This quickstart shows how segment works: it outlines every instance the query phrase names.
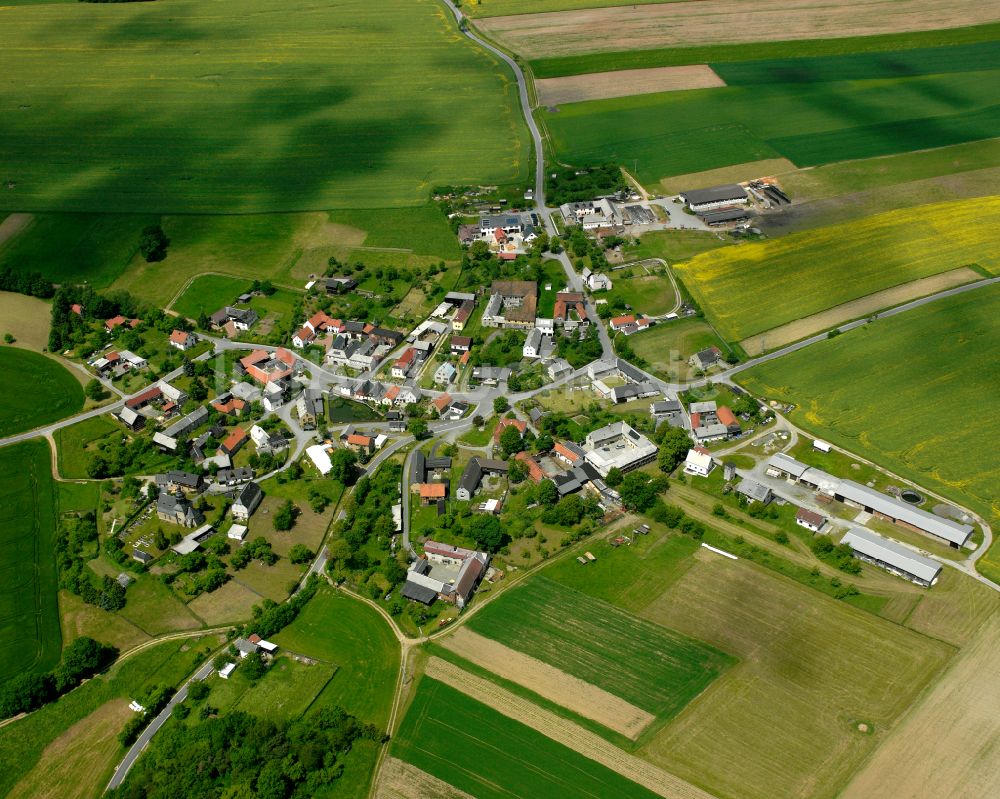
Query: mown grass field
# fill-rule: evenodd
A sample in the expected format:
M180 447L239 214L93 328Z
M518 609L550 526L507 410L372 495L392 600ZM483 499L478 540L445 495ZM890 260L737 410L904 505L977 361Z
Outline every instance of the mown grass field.
M317 705L339 705L365 722L384 726L388 721L399 665L399 645L388 625L374 610L358 600L324 587L293 622L273 638L282 648L320 660L337 667L337 672L315 701Z
M765 241L726 248L698 256L674 268L724 338L738 340L883 289L973 263L993 273L1000 265L996 250L996 226L1000 219L1000 196L979 200L967 200L892 211L849 224L836 225Z
M914 151L995 137L1000 119L1000 81L996 81L997 43L989 42L948 47L901 50L888 55L864 53L709 64L729 83L726 87L582 102L561 106L557 112L537 112L550 134L550 143L559 162L583 165L615 160L631 168L640 182L650 186L667 177L784 156L800 167Z
M469 620L472 629L603 689L663 719L674 716L734 662L730 656L699 641L639 619L607 603L547 579L537 578L487 605Z
M822 595L744 561L732 561L706 552L697 556L697 563L644 610L642 616L704 639L739 656L742 660L639 753L667 770L704 787L716 795L761 799L777 796L817 799L835 796L927 684L937 676L955 649ZM858 723L869 724L869 733L858 730Z
M0 511L6 521L0 527L0 539L6 556L0 570L0 679L6 679L27 671L43 672L58 663L62 645L57 598L57 575L53 547L57 501L52 477L49 445L42 439L0 448Z
M424 677L391 746L392 754L455 787L482 799L533 799L544 796L554 799L618 799L655 797L652 793L610 770L456 690L440 682Z
M5 113L5 176L16 188L3 194L0 205L19 210L83 210L184 212L300 210L417 205L437 183L515 182L527 176L528 143L510 74L496 59L461 37L450 14L432 0L390 0L375 7L358 1L319 6L300 0L282 4L281 13L264 0L246 0L220 5L178 0L167 3L21 5L4 11L5 48L0 56L0 71L11 78L0 94Z
M54 360L27 350L4 345L0 350L0 371L8 377L0 394L0 437L33 429L69 416L81 410L84 404L83 388L75 375ZM32 391L26 391L15 375L30 376Z
M993 444L1000 435L1000 422L995 411L992 390L1000 377L995 353L1000 345L1000 332L995 321L1000 313L1000 288L992 286L941 300L818 344L802 351L752 369L740 376L740 382L758 395L797 404L791 418L800 425L903 476L973 508L994 525L1000 517L996 497L996 456ZM1000 579L1000 550L995 546L979 564L983 573ZM960 409L973 409L969 414L956 413Z
M219 643L217 636L160 643L117 664L106 673L88 681L59 700L0 730L0 795L71 797L82 799L100 794L123 752L116 737L124 723L122 716L112 708L126 706L129 700L155 685L176 685L193 670L200 658Z
M668 2L682 2L686 0L638 0L634 2L627 0L473 0L462 4L462 10L470 18L484 18L507 15L551 12L615 6L638 5Z
M693 378L695 369L689 365L688 360L694 353L712 346L717 346L724 354L727 350L724 343L704 320L696 318L687 318L660 323L648 330L629 337L628 342L636 354L645 359L653 370L664 376L674 375L679 379Z

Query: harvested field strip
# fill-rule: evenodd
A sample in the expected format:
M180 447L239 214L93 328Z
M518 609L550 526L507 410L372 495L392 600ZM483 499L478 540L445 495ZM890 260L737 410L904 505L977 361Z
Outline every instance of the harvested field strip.
M875 796L922 796L983 797L1000 795L1000 769L996 768L996 745L1000 737L1000 715L995 711L1000 704L1000 659L995 655L1000 648L1000 619L995 614L924 699L900 724L840 796L844 799L864 799Z
M599 688L540 661L480 635L465 626L452 635L442 640L442 644L455 653L481 667L530 690L586 718L593 720L634 740L655 719L653 715Z
M735 660L723 652L694 639L641 619L615 606L545 578L536 578L506 593L470 618L470 625L473 630L601 688L662 719L673 717Z
M892 307L981 279L981 275L966 266L947 272L907 283L875 293L748 338L741 341L740 345L748 355L753 356L764 353L766 349L773 350L852 320L868 316L880 310Z
M721 87L727 85L707 64L617 71L577 76L537 80L535 84L539 105L551 106L582 101L670 91Z
M4 218L0 225L0 246L10 239L14 237L32 222L34 218L32 214L24 213L11 213Z
M380 770L374 795L375 799L476 799L472 795L460 790L417 768L395 757L386 757Z
M671 799L710 799L711 795L684 781L632 755L628 754L596 735L535 705L527 700L438 658L431 658L427 664L426 675L488 705L500 713L532 729L661 796Z
M700 2L609 8L517 15L480 20L475 24L499 42L526 58L555 57L580 53L715 44L746 43L863 36L912 31L927 31L996 22L996 9L977 0L954 0L944 5L936 0L848 0L834 4L821 0L704 0Z
M996 231L1000 221L1000 196L894 210L859 221L825 227L763 242L718 249L673 267L723 336L730 340L739 340L867 295L974 263L995 274L1000 264L996 251Z

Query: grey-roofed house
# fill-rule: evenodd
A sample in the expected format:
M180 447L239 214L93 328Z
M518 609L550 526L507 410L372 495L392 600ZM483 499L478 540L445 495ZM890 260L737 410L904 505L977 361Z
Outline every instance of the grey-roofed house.
M155 475L154 480L155 484L162 489L164 488L171 490L178 488L190 490L200 490L203 485L203 479L201 475L186 472L178 470L171 470L166 473Z
M239 521L244 521L248 520L263 499L263 493L259 485L253 482L249 482L238 492L231 508L233 518Z
M510 369L488 365L474 367L472 373L472 378L477 381L489 385L496 385L509 377Z
M411 483L415 484L425 482L426 472L426 457L422 451L418 449L413 451L410 461L410 473Z
M873 564L924 587L929 587L936 581L942 567L938 562L922 556L906 547L898 543L867 530L856 528L841 538L841 543L850 546L855 556L859 559Z
M254 473L253 469L249 467L238 467L234 469L220 469L215 476L215 480L217 484L227 486L235 486L253 479Z
M753 480L745 478L738 484L736 489L737 493L745 497L749 503L759 502L765 505L769 504L773 497L773 494L769 488Z
M677 400L664 399L650 403L650 413L655 423L659 423L665 420L669 422L682 418L682 408L681 403Z
M116 415L120 422L133 431L141 429L145 426L146 420L144 416L131 408L125 407Z

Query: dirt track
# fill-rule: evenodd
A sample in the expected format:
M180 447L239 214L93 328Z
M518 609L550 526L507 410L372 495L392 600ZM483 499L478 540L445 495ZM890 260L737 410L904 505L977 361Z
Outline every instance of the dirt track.
M25 228L29 224L33 221L33 214L27 213L10 213L0 224L0 246Z
M1000 647L1000 617L994 615L920 704L902 722L840 796L844 799L864 799L881 796L914 797L977 797L1000 796L1000 770L997 766L997 743L1000 739L1000 661L996 654Z
M959 27L997 21L995 6L975 0L954 0L945 4L937 0L842 0L836 4L823 0L704 0L697 2L615 7L497 17L475 21L477 26L495 40L527 58L552 57L590 52L634 50L678 46L860 36Z
M727 85L707 64L614 71L536 80L535 84L539 105L550 106L583 101L662 92L721 87Z
M671 774L619 749L604 739L520 697L441 659L432 657L427 663L426 674L486 704L506 716L528 726L553 740L614 771L655 793L669 799L714 799L711 795Z
M442 640L442 644L455 653L505 679L528 688L543 697L632 739L637 738L654 719L653 715L598 687L570 675L540 660L524 654L474 632L467 627L463 627L454 634Z
M475 799L471 795L448 784L414 766L392 757L387 757L381 768L374 794L374 799Z
M964 267L883 290L795 321L743 340L740 344L749 356L760 355L765 349L773 350L852 320L864 317L883 309L895 306L951 288L978 280L982 276L969 268Z

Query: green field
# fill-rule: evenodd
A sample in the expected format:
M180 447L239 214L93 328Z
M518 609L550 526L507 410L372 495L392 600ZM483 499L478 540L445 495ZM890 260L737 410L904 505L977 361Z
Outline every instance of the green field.
M250 289L251 283L245 279L213 274L200 276L194 279L172 305L171 309L181 315L196 320L201 313L211 314L223 306L235 304L236 298Z
M518 722L507 718L491 708L444 684L426 677L420 683L415 697L392 744L392 754L455 787L480 799L535 799L540 796L555 799L618 799L655 797L653 793Z
M694 353L712 346L717 346L725 354L726 348L725 343L721 340L708 323L698 318L683 318L677 320L662 322L648 330L629 337L628 342L636 354L646 360L654 371L664 376L674 375L678 379L693 378L695 369L689 365L688 360Z
M57 574L52 546L55 528L56 500L51 472L50 450L47 442L38 440L0 448L0 512L6 521L0 528L0 537L5 555L0 577L0 679L6 679L26 671L44 671L53 667L60 659L61 638L57 600Z
M309 665L302 664L287 657L278 657L262 679L238 700L234 709L267 718L292 719L300 717L313 702L334 675L336 669L328 664L320 663Z
M36 428L72 415L83 408L84 398L82 386L76 377L56 361L31 351L4 346L0 351L0 371L8 376L0 400L0 438ZM17 375L30 377L31 391L24 391Z
M991 393L1000 376L995 354L1000 344L1000 330L996 323L1000 310L1000 288L992 286L934 302L923 308L880 321L740 374L739 381L758 395L798 404L791 417L796 423L840 445L880 463L903 476L969 506L995 523L1000 517L996 496L996 455L992 444L1000 435L1000 426ZM1000 555L993 549L981 565L994 579L1000 578ZM878 363L878 369L858 368L862 365ZM968 414L956 413L961 408L972 409Z
M459 36L453 18L434 0L393 0L374 6L355 0L320 6L301 0L283 3L280 12L263 0L208 5L194 0L153 3L28 5L5 9L0 71L9 77L0 93L5 115L5 180L17 188L4 193L0 206L18 210L81 210L189 212L300 210L417 205L440 183L515 182L526 178L529 146L510 73L498 60Z
M56 430L53 434L57 447L57 459L60 476L65 479L75 479L88 478L87 467L90 455L102 442L120 433L123 429L106 415L101 415L83 420ZM162 468L176 463L176 459L160 452L154 448L145 456L143 461L134 465L131 473L153 474Z
M626 700L662 719L674 716L734 662L731 657L694 639L644 621L609 604L547 579L539 577L483 607L469 622L473 630L534 657ZM624 652L630 653L627 660L621 659Z
M642 611L645 617L690 633L737 654L742 659L686 712L665 729L640 753L667 770L704 787L716 795L756 799L775 797L821 799L835 795L956 650L951 647L814 592L744 561L733 561L705 553L684 576ZM869 724L868 735L858 730L858 723Z
M799 59L846 55L888 53L909 49L993 42L1000 36L1000 23L960 28L853 37L764 42L757 42L750 46L743 44L726 44L592 53L548 58L532 59L530 65L536 78L546 78L605 71L709 63L713 65L734 62L785 59ZM615 2L600 2L601 6L612 6Z
M316 705L338 705L365 722L387 725L399 667L399 646L393 633L377 612L360 601L324 587L307 605L295 621L274 637L275 642L285 649L337 666L337 672L317 698Z
M640 182L651 186L666 177L778 157L788 158L800 167L927 149L994 137L1000 127L1000 82L996 66L1000 43L987 43L897 51L890 56L866 53L809 58L777 59L711 64L728 83L726 87L589 101L561 106L557 112L537 112L549 132L553 153L560 162L581 165L614 161L631 166Z
M156 216L87 214L39 214L28 227L0 248L0 269L8 267L21 271L37 271L53 282L87 282L96 288L105 288L121 275L137 250L142 227L156 222Z
M969 200L891 211L857 222L831 226L758 243L750 243L706 253L674 268L723 337L735 341L884 289L963 266L976 264L993 273L998 269L996 225L1000 222L1000 196L979 200Z
M447 218L435 204L427 203L417 207L405 209L344 209L331 212L330 221L335 224L345 225L367 231L363 243L364 248L385 248L411 251L415 254L454 259L460 257L462 251L456 235L452 232Z

